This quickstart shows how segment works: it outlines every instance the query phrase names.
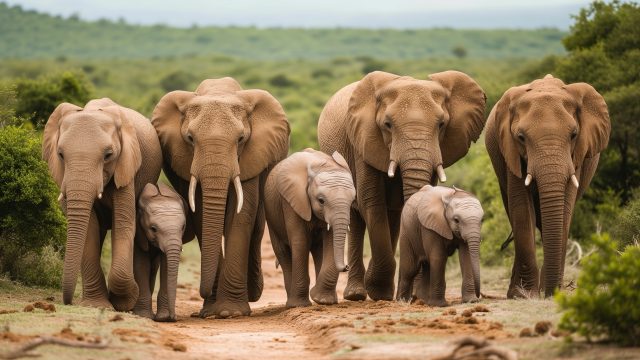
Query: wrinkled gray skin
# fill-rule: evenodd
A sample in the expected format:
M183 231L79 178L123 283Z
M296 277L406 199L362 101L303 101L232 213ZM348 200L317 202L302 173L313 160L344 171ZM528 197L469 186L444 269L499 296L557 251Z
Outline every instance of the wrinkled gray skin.
M308 149L292 155L278 164L271 172L265 184L265 212L275 254L282 267L287 295L287 307L309 306L309 251L313 256L316 274L316 284L310 291L312 300L320 304L337 304L336 286L339 272L348 270L344 260L344 251L350 217L350 211L356 195L355 187L347 164L343 157L337 152L330 156L318 151Z
M139 297L133 312L138 315L164 322L171 321L176 321L175 308L176 291L179 261L183 242L187 242L194 238L193 232L188 231L186 220L187 205L180 195L166 185L146 184L138 202L137 217L136 245L134 249L134 275L139 288ZM157 312L154 317L152 309L152 297L158 268L160 268L160 288L157 298Z
M478 301L480 294L479 248L481 239L481 230L483 211L479 201L472 194L458 189L438 186L434 187L427 185L408 200L402 213L399 241L400 245L400 267L398 288L396 299L400 301L409 301L413 294L413 286L416 285L416 296L431 306L448 306L445 297L446 286L445 279L446 259L458 250L463 279L462 284L462 302L473 302Z

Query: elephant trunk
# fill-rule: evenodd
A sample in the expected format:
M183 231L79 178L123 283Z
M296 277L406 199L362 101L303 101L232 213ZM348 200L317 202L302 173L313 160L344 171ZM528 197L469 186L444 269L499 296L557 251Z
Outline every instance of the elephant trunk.
M340 272L348 271L348 267L345 263L344 258L344 251L349 225L350 208L346 207L346 211L336 213L334 221L332 222L333 236L333 244L334 258L336 269Z
M201 179L202 195L202 228L201 251L201 273L200 294L203 299L205 299L212 295L213 287L216 276L221 249L225 217L225 213L230 176L208 176Z
M96 194L89 182L79 182L77 183L68 183L66 194L66 213L68 221L67 230L67 240L64 258L63 277L62 288L63 286L63 300L64 304L70 304L72 303L85 245L91 211Z
M167 280L167 297L169 313L171 319L175 319L175 305L178 271L180 259L181 251L181 247L178 246L167 249L165 253L166 258L166 262L167 270L166 268Z
M569 179L563 174L547 174L538 178L538 186L542 227L543 257L544 255L543 270L543 278L546 298L552 296L555 290L560 287L563 275L562 272L563 252L565 240L564 232L565 189ZM550 181L546 179L555 179Z
M473 279L474 288L476 296L480 299L480 265L479 267L480 259L480 249L479 251L480 243L480 236L475 236L467 241L468 246L469 256L470 257Z
M401 161L400 167L402 176L403 192L405 202L415 193L421 189L425 185L430 184L435 166L434 166L433 162L429 161L428 153L426 151L419 156L414 157Z

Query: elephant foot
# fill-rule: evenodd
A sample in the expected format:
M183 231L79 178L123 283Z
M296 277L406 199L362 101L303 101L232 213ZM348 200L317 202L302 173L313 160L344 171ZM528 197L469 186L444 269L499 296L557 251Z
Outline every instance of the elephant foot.
M361 283L356 283L348 282L348 283L344 290L343 294L343 298L347 300L354 301L362 301L366 300L367 293L364 287Z
M110 292L109 295L109 301L113 306L116 311L131 311L135 307L137 300L137 296L125 295L117 295ZM135 294L138 294L137 288Z
M449 306L449 304L444 298L442 299L431 299L427 301L427 305L437 307L445 307Z
M306 307L310 306L312 305L311 301L307 298L303 298L299 299L295 298L292 298L287 300L286 305L287 308Z
M329 291L320 289L315 286L310 290L311 299L318 304L323 305L330 305L338 303L337 293L336 293L335 289Z
M394 290L394 283L392 279L391 282L365 282L365 288L368 295L371 299L376 301L381 300L389 301L393 300Z
M510 299L525 299L538 298L539 296L539 291L535 289L525 289L521 287L510 287L507 292L507 298Z
M473 294L471 295L463 295L462 298L462 302L465 303L476 303L480 301L480 299Z
M149 309L138 309L134 308L133 311L134 314L138 316L147 318L152 319L154 319L154 315L152 311Z
M115 309L114 308L114 306L110 303L108 299L93 299L83 298L79 303L80 306L90 307L101 308L111 310Z
M171 314L168 310L162 309L161 310L157 310L159 311L153 319L154 321L159 322L176 322L176 318L175 314Z
M217 318L225 318L243 316L249 316L251 312L248 302L238 302L222 301L211 304L205 304L200 311L200 317L205 318L214 316Z

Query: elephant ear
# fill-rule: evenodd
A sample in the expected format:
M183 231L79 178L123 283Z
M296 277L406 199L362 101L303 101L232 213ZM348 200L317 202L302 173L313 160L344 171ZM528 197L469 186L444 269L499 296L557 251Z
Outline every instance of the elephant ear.
M347 136L354 147L356 152L366 163L379 170L386 172L389 166L390 156L388 147L384 142L382 135L376 121L376 116L378 108L378 100L376 95L377 91L390 82L401 76L381 71L376 71L370 73L360 80L354 90L349 101L347 127Z
M158 135L163 153L163 157L173 171L181 178L187 180L191 177L190 169L193 156L193 148L185 142L181 130L183 119L183 113L187 103L197 95L193 92L181 91L172 91L163 96L154 109L151 122L155 128Z
M490 113L488 121L494 121L497 130L498 140L498 144L502 155L510 172L519 178L522 178L522 172L519 148L511 129L513 120L513 107L518 98L528 90L529 84L513 87L506 91Z
M134 115L128 112L124 112L119 105L114 105L98 109L111 115L116 122L116 126L118 129L121 145L121 149L120 154L116 162L114 174L114 180L115 184L118 189L128 185L133 182L135 176L141 165L142 161L141 151L134 122L135 120Z
M448 91L446 105L450 118L440 145L443 163L443 167L448 167L467 154L470 144L478 139L485 125L484 113L486 100L486 95L480 86L470 76L458 71L447 71L429 75L429 79L437 82Z
M436 188L429 186L430 187L425 186L421 190L424 194L418 206L417 212L418 218L422 226L435 232L441 236L449 240L453 239L453 234L447 221L445 215L445 208L444 199L447 194L443 195L442 191L437 191Z
M608 108L603 98L591 85L584 83L577 83L566 85L565 89L574 96L578 104L578 122L580 128L575 147L573 156L573 160L576 167L580 166L586 158L594 157L607 147L610 135L611 127L608 110Z
M319 158L316 154L304 151L292 154L289 158L278 164L277 187L279 193L299 216L306 221L310 221L312 216L312 210L307 191L308 186L310 169L319 162Z
M243 90L236 93L246 104L249 125L251 129L251 133L245 144L242 153L239 157L240 177L242 181L256 177L269 166L274 165L286 157L288 153L290 128L289 124L281 104L267 91L254 89L252 90Z
M332 155L332 157L336 163L348 171L350 171L347 161L344 158L339 152L335 151L334 152Z
M58 186L62 186L64 174L64 168L63 164L60 160L57 151L57 146L59 135L60 120L65 116L71 113L81 111L82 108L66 102L58 105L49 118L45 126L43 138L43 151L42 155L44 160L48 163L48 167L53 178Z

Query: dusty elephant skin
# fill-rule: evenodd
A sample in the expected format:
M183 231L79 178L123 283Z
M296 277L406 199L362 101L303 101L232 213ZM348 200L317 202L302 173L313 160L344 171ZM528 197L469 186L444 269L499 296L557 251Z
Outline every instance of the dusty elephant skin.
M140 290L138 300L133 310L135 314L153 319L157 321L176 321L175 306L178 270L182 248L182 244L192 240L194 236L191 226L187 227L188 206L183 198L172 189L163 184L146 184L138 201L137 220L134 254L134 276ZM160 287L157 298L157 312L155 317L152 310L152 298L158 269L160 269Z
M585 83L565 84L560 80L548 75L541 79L509 89L491 111L487 123L486 146L499 181L503 202L511 224L515 241L515 257L509 289L507 293L508 298L536 295L544 288L545 297L551 296L562 284L566 246L571 219L575 203L586 190L596 170L600 154L606 147L610 136L610 123L607 106L601 95L591 86ZM534 236L536 227L541 231L544 256L544 261L540 274L536 262Z
M212 316L225 317L250 314L249 301L256 301L261 295L263 284L261 269L260 246L265 224L262 192L269 169L287 156L290 128L280 103L265 90L243 90L233 78L203 80L195 92L174 91L165 95L154 109L152 122L160 139L164 158L163 169L176 190L189 201L194 232L201 244L201 271L200 294L205 301L199 315L203 317ZM226 241L222 245L223 234Z
M63 275L63 302L71 305L78 275L81 270L83 282L82 305L104 307L125 311L132 310L138 296L138 287L133 276L133 249L136 200L145 184L157 181L161 169L162 157L158 138L148 119L133 110L119 106L110 99L105 98L90 101L83 108L67 103L60 104L51 115L45 127L43 141L43 158L48 162L49 170L61 190L60 201L68 220L67 239ZM101 247L108 229L112 229L112 264L109 272L108 287L100 265Z
M465 74L455 71L448 71L430 75L427 81L378 71L368 74L364 78L341 89L329 100L321 114L318 126L318 137L321 150L328 154L337 151L345 156L351 170L357 192L357 208L352 211L349 238L349 280L343 296L350 300L364 300L367 295L375 300L392 300L394 291L395 253L403 202L425 185L447 180L443 171L466 154L472 141L476 141L484 126L485 94L476 82ZM365 225L370 235L372 257L365 275L363 259L363 244Z
M355 188L346 160L337 152L330 156L318 151L308 149L292 155L275 166L267 179L265 186L265 212L274 251L283 271L288 307L309 306L309 251L313 256L316 275L316 284L311 290L311 298L318 304L337 304L336 286L338 279L338 273L349 270L344 261L344 248L348 230L351 208L356 196Z
M427 185L408 200L402 212L399 240L400 262L398 288L396 300L409 301L413 294L413 285L416 284L416 296L427 304L434 306L447 306L446 297L445 271L447 258L458 250L462 276L462 302L474 302L480 299L480 281L479 252L483 211L478 199L470 193L454 188Z

